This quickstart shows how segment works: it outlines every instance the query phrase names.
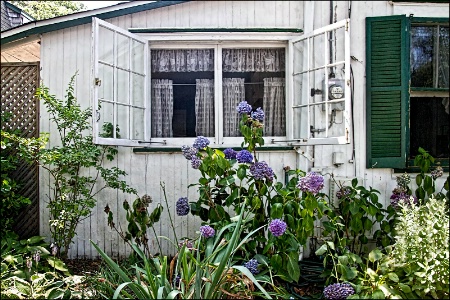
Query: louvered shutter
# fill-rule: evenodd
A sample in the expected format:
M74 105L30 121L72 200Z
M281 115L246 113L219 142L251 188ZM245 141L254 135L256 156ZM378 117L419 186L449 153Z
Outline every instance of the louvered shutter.
M366 108L367 116L367 168L406 168L407 138L409 131L407 127L408 121L408 104L409 94L408 90L409 72L409 29L407 18L403 16L373 17L366 19L366 94L367 104Z

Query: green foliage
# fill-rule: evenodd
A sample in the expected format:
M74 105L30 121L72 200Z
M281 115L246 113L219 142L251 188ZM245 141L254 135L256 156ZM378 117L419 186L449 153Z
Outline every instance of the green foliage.
M435 162L434 157L430 155L427 151L420 147L418 150L419 154L415 156L414 165L420 167L420 173L416 177L416 181L417 187L415 191L415 196L419 199L426 200L432 195L440 199L449 198L449 180L448 176L446 182L440 191L437 191L435 182L437 178L441 177L443 173L443 169L439 165L435 167L433 171L431 171L430 175L427 174L433 166ZM448 192L444 193L444 188Z
M199 193L197 202L191 202L191 213L200 217L202 221L211 225L215 228L223 228L232 222L233 215L238 215L244 210L246 214L251 214L252 218L243 224L244 228L240 237L243 238L250 232L257 230L252 238L238 251L237 255L242 261L251 259L257 255L263 260L269 262L269 266L275 274L284 280L292 282L299 280L300 272L298 262L300 246L305 245L308 237L314 233L314 221L322 216L324 211L328 209L324 194L300 191L297 185L300 178L306 176L305 172L298 170L291 170L287 172L291 178L286 185L280 182L275 182L275 177L256 178L251 172L252 164L240 163L235 159L226 159L223 151L206 147L198 152L196 158L201 159L201 163L198 170L202 173L198 183L191 184L189 187L197 186ZM243 147L254 155L253 167L258 162L257 155L257 146L263 145L263 125L258 121L243 113L240 123L240 129L244 137ZM268 231L267 224L274 219L283 220L287 225L287 231L280 236L275 236ZM225 238L230 239L229 233Z
M134 251L143 260L143 265L135 265L133 273L123 269L104 253L95 243L91 242L113 271L120 276L121 281L115 289L113 297L133 297L141 299L173 299L179 297L186 299L220 299L226 294L242 295L249 292L248 288L243 282L243 278L249 278L261 291L266 298L271 297L258 282L248 269L242 266L233 265L233 255L246 241L251 235L238 243L238 239L242 230L242 219L244 210L237 220L223 228L214 237L206 239L199 237L193 247L188 248L184 243L170 265L166 256L162 257L156 257L149 259L136 244L132 245ZM177 286L173 277L173 264L176 262L175 273L180 275L180 280ZM228 240L223 238L228 231L232 237Z
M50 253L48 244L44 241L45 237L39 236L34 236L28 239L22 240L18 240L18 235L12 232L8 232L2 237L1 244L1 294L2 298L26 298L30 299L44 298L48 299L69 298L81 298L82 294L74 290L75 281L79 281L79 278L71 276L64 262L59 259Z
M36 95L45 105L50 115L50 120L55 124L59 134L60 144L48 149L41 149L34 157L49 174L52 179L51 193L47 206L50 210L50 227L53 239L61 250L62 256L66 256L75 234L77 226L82 219L90 215L92 209L96 204L96 195L107 188L117 189L125 193L136 194L135 189L129 187L127 183L119 178L127 175L124 171L116 167L107 168L103 166L105 159L112 160L117 153L117 149L113 147L96 145L92 143L91 109L82 110L74 94L74 80L76 74L71 78L64 100L57 99L54 95L51 95L47 87L42 86L37 90Z
M37 20L41 20L69 14L81 11L86 9L86 6L82 3L78 1L8 1L22 9L31 16Z
M384 209L382 204L378 202L379 191L371 187L367 190L364 186L358 185L358 181L355 177L349 186L335 181L339 188L337 195L338 200L337 205L331 204L332 209L326 211L326 219L321 223L324 228L322 235L326 237L330 236L332 241L347 249L352 253L359 255L368 254L368 249L367 245L369 242L368 236L371 232L376 224L381 224L380 228L375 231L373 237L379 246L386 247L392 243L392 238L390 234L395 212L392 207Z
M20 137L20 132L12 132L3 128L0 132L0 143L1 147L0 156L1 176L0 199L1 197L0 217L2 221L2 225L0 232L3 235L6 231L11 230L13 222L22 208L31 203L29 199L20 195L21 183L14 180L13 173L20 164L27 163L23 158L27 158L40 148L44 147L46 141L46 137L37 138L24 138ZM1 117L2 124L7 123L9 116L2 112Z
M142 246L144 248L144 252L147 256L151 255L148 242L148 237L147 232L150 227L156 235L154 227L155 223L159 222L163 209L163 207L158 203L155 209L150 214L148 211L148 207L152 200L149 195L145 195L140 198L137 198L130 207L129 203L125 200L123 203L123 207L126 212L126 219L128 223L126 232L118 230L113 220L113 214L108 205L106 206L104 210L107 215L108 225L109 226L117 231L122 239L131 246L130 241L134 240L138 246ZM158 244L159 246L159 240L157 240Z

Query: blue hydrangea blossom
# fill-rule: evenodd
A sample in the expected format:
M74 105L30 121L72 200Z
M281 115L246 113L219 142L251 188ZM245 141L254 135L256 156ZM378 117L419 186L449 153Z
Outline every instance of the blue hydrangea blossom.
M304 192L310 192L314 194L314 195L318 193L324 186L324 180L323 176L314 172L310 172L305 176L300 178L297 187Z
M243 101L239 103L236 109L238 113L242 115L243 114L249 114L252 110L251 104L250 106L247 102L248 101Z
M258 266L259 265L257 260L255 259L251 259L243 265L254 275L258 274L259 273Z
M325 299L334 300L343 300L348 298L349 296L354 294L355 292L352 286L348 283L334 283L336 284L327 285L329 286L325 287L323 292Z
M273 181L274 177L274 173L273 171L264 160L260 162L255 162L250 168L250 172L255 179L258 180L262 180L266 177L269 181Z
M178 199L176 203L176 209L177 215L182 216L184 216L188 214L190 210L190 208L187 197L182 197Z
M228 148L223 151L223 152L225 156L226 159L236 159L237 152L231 148Z
M187 160L191 160L192 158L196 157L197 153L198 153L198 149L196 148L185 145L184 144L181 148L183 155Z
M206 138L202 136L198 136L194 142L193 147L200 150L200 149L204 149L206 147L210 144L210 141Z
M285 232L287 228L287 225L283 220L279 219L275 219L271 221L269 225L269 230L273 235L277 237L283 235Z
M191 163L192 168L195 169L199 169L200 166L202 162L202 160L197 157L193 157L195 158L192 158Z
M200 232L203 237L208 238L213 237L215 235L215 231L212 227L208 226L210 225L200 226Z
M251 163L253 161L253 157L251 153L247 150L241 150L236 154L236 158L239 163Z
M254 119L262 122L264 120L265 114L263 110L259 107L255 111L251 113L251 117Z

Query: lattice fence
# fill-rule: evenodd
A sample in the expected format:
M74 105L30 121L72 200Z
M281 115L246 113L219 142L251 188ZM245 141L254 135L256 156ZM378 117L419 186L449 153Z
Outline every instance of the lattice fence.
M39 63L1 63L1 113L9 114L9 119L1 125L3 130L13 131L17 130L19 135L23 137L39 137L39 104L35 96L36 89L39 85ZM19 194L31 200L31 204L23 209L20 213L16 221L13 229L18 233L21 238L27 238L31 236L39 234L39 170L36 164L31 165L25 162L20 162L19 166L11 176L22 185ZM12 155L16 154L13 149L11 153Z

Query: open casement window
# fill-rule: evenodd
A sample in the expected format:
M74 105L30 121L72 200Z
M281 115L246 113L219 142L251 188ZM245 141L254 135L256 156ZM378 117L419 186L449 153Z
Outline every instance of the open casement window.
M92 27L93 39L93 81L94 87L93 91L94 107L94 142L98 144L129 146L139 146L141 142L149 140L149 121L147 84L148 60L148 43L139 37L113 25L93 17Z
M291 53L292 74L290 91L292 100L291 111L293 122L288 130L292 145L346 144L350 142L350 111L351 107L350 88L350 35L349 20L342 21L323 27L303 36L299 39L291 40L289 44L289 53Z

